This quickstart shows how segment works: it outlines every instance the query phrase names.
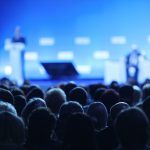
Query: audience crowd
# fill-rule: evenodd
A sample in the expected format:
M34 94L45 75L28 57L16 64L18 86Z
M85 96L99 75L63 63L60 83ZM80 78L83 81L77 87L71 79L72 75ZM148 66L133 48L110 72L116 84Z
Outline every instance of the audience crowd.
M112 81L109 85L98 83L87 85L79 85L74 82L61 83L61 84L48 87L46 90L42 89L39 85L32 85L29 81L25 81L23 85L19 86L7 78L1 78L0 81L0 150L145 150L150 149L150 126L149 122L150 118L150 81L148 78L143 84L131 83L120 84L116 81Z

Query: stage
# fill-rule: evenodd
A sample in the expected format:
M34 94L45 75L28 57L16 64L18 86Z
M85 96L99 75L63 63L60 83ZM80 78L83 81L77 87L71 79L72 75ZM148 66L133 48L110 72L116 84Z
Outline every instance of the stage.
M136 44L139 50L145 58L145 62L140 66L139 81L142 82L147 78L149 78L150 44L150 35L149 30L150 22L148 17L150 14L150 0L144 0L139 1L135 0L121 0L123 1L115 0L116 1L108 0L104 1L102 0L72 1L64 0L59 3L58 1L40 0L36 1L36 5L34 0L29 1L23 0L18 0L12 1L6 0L1 2L0 9L1 16L0 17L1 24L0 29L1 36L0 41L0 78L5 77L12 79L14 67L18 65L11 59L10 55L11 51L7 49L7 45L12 39L16 26L20 26L21 32L21 36L25 39L24 56L24 65L23 69L25 73L25 79L40 81L54 80L47 72L42 64L45 63L50 63L53 68L51 73L52 77L56 73L57 79L64 73L66 73L68 69L62 71L61 68L53 70L58 67L56 63L62 64L67 63L71 63L78 74L78 79L83 80L90 81L99 79L108 84L113 80L116 80L121 83L126 81L125 62L125 58L131 51L131 45ZM19 79L15 74L15 78Z

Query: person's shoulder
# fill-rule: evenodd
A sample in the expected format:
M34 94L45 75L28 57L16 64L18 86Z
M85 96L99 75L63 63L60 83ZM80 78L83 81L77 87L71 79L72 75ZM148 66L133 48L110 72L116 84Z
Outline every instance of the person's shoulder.
M127 61L130 59L131 55L131 53L130 53L125 56L125 57Z
M16 39L15 37L12 37L12 42L15 43L19 42L22 43L26 44L26 38L24 37L20 37Z
M26 41L26 38L24 37L20 37L20 42L24 43L25 45Z

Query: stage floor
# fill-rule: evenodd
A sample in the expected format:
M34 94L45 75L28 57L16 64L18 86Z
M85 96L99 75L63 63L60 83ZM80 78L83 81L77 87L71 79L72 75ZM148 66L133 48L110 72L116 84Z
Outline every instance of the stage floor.
M67 79L52 79L54 80L50 79L39 79L41 80L37 79L32 79L30 80L31 84L38 85L43 89L45 90L49 87L55 87L59 86L59 85L64 83L64 84L69 82L72 81L76 83L78 84L76 85L85 86L92 84L100 83L104 83L104 80L101 78L91 78L89 79L90 78L87 79L85 78L83 79L84 78L80 79L75 78L73 79L74 78L70 79L65 78Z

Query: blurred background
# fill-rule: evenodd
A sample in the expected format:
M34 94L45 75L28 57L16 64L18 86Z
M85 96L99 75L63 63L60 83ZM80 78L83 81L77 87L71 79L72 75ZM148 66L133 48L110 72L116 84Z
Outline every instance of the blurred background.
M48 73L43 66L42 63L47 63L53 66L56 63L71 63L78 74L78 79L99 79L108 82L112 80L125 81L125 74L124 59L131 50L131 45L136 44L141 52L145 55L146 61L141 68L143 69L140 79L142 81L149 77L150 68L148 69L150 56L150 8L149 10L150 0L50 0L1 0L0 3L0 77L6 76L11 78L11 63L9 57L9 51L5 48L9 39L13 37L15 28L16 26L20 26L22 35L26 38L25 57L25 64L24 68L25 74L25 78L31 80L40 80L51 79Z

